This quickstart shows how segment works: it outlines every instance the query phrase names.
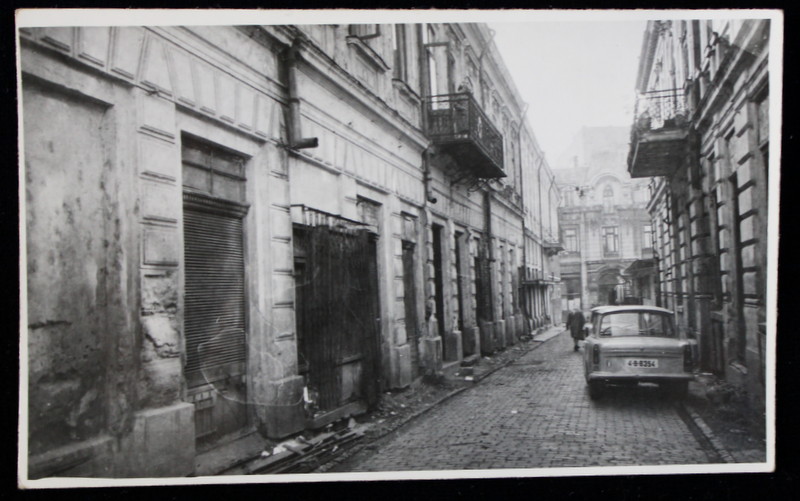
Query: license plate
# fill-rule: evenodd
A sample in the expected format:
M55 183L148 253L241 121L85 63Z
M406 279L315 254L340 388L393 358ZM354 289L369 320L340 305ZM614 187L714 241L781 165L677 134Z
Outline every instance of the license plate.
M626 359L626 366L634 368L658 368L658 359Z

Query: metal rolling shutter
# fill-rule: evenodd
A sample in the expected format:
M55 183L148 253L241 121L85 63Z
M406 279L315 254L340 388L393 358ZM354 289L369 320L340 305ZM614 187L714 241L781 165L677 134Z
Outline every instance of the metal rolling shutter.
M245 361L245 297L242 219L240 215L221 213L184 204L185 314L184 321L187 353L186 374L196 373L224 365Z

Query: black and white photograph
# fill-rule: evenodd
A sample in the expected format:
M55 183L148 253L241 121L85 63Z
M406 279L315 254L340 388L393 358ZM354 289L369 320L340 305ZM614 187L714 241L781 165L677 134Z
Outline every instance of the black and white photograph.
M26 488L518 477L548 477L770 472L775 468L775 377L778 235L784 14L779 10L258 10L107 10L21 9L16 12L19 175L20 382L17 485Z

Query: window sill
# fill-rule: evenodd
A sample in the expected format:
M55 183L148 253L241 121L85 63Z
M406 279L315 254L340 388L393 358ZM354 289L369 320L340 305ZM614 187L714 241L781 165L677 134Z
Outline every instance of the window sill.
M354 35L346 36L346 41L349 46L355 50L356 54L376 71L384 72L390 69L390 68L378 54L366 43L359 37Z

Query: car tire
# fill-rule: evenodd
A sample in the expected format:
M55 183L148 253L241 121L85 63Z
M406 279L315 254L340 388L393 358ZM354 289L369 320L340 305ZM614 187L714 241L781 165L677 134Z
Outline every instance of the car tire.
M688 391L688 381L680 381L676 382L665 383L665 389L670 396L676 399L682 400L687 397Z
M604 386L602 382L598 381L588 381L588 387L589 395L592 400L598 400L603 396L604 392Z

